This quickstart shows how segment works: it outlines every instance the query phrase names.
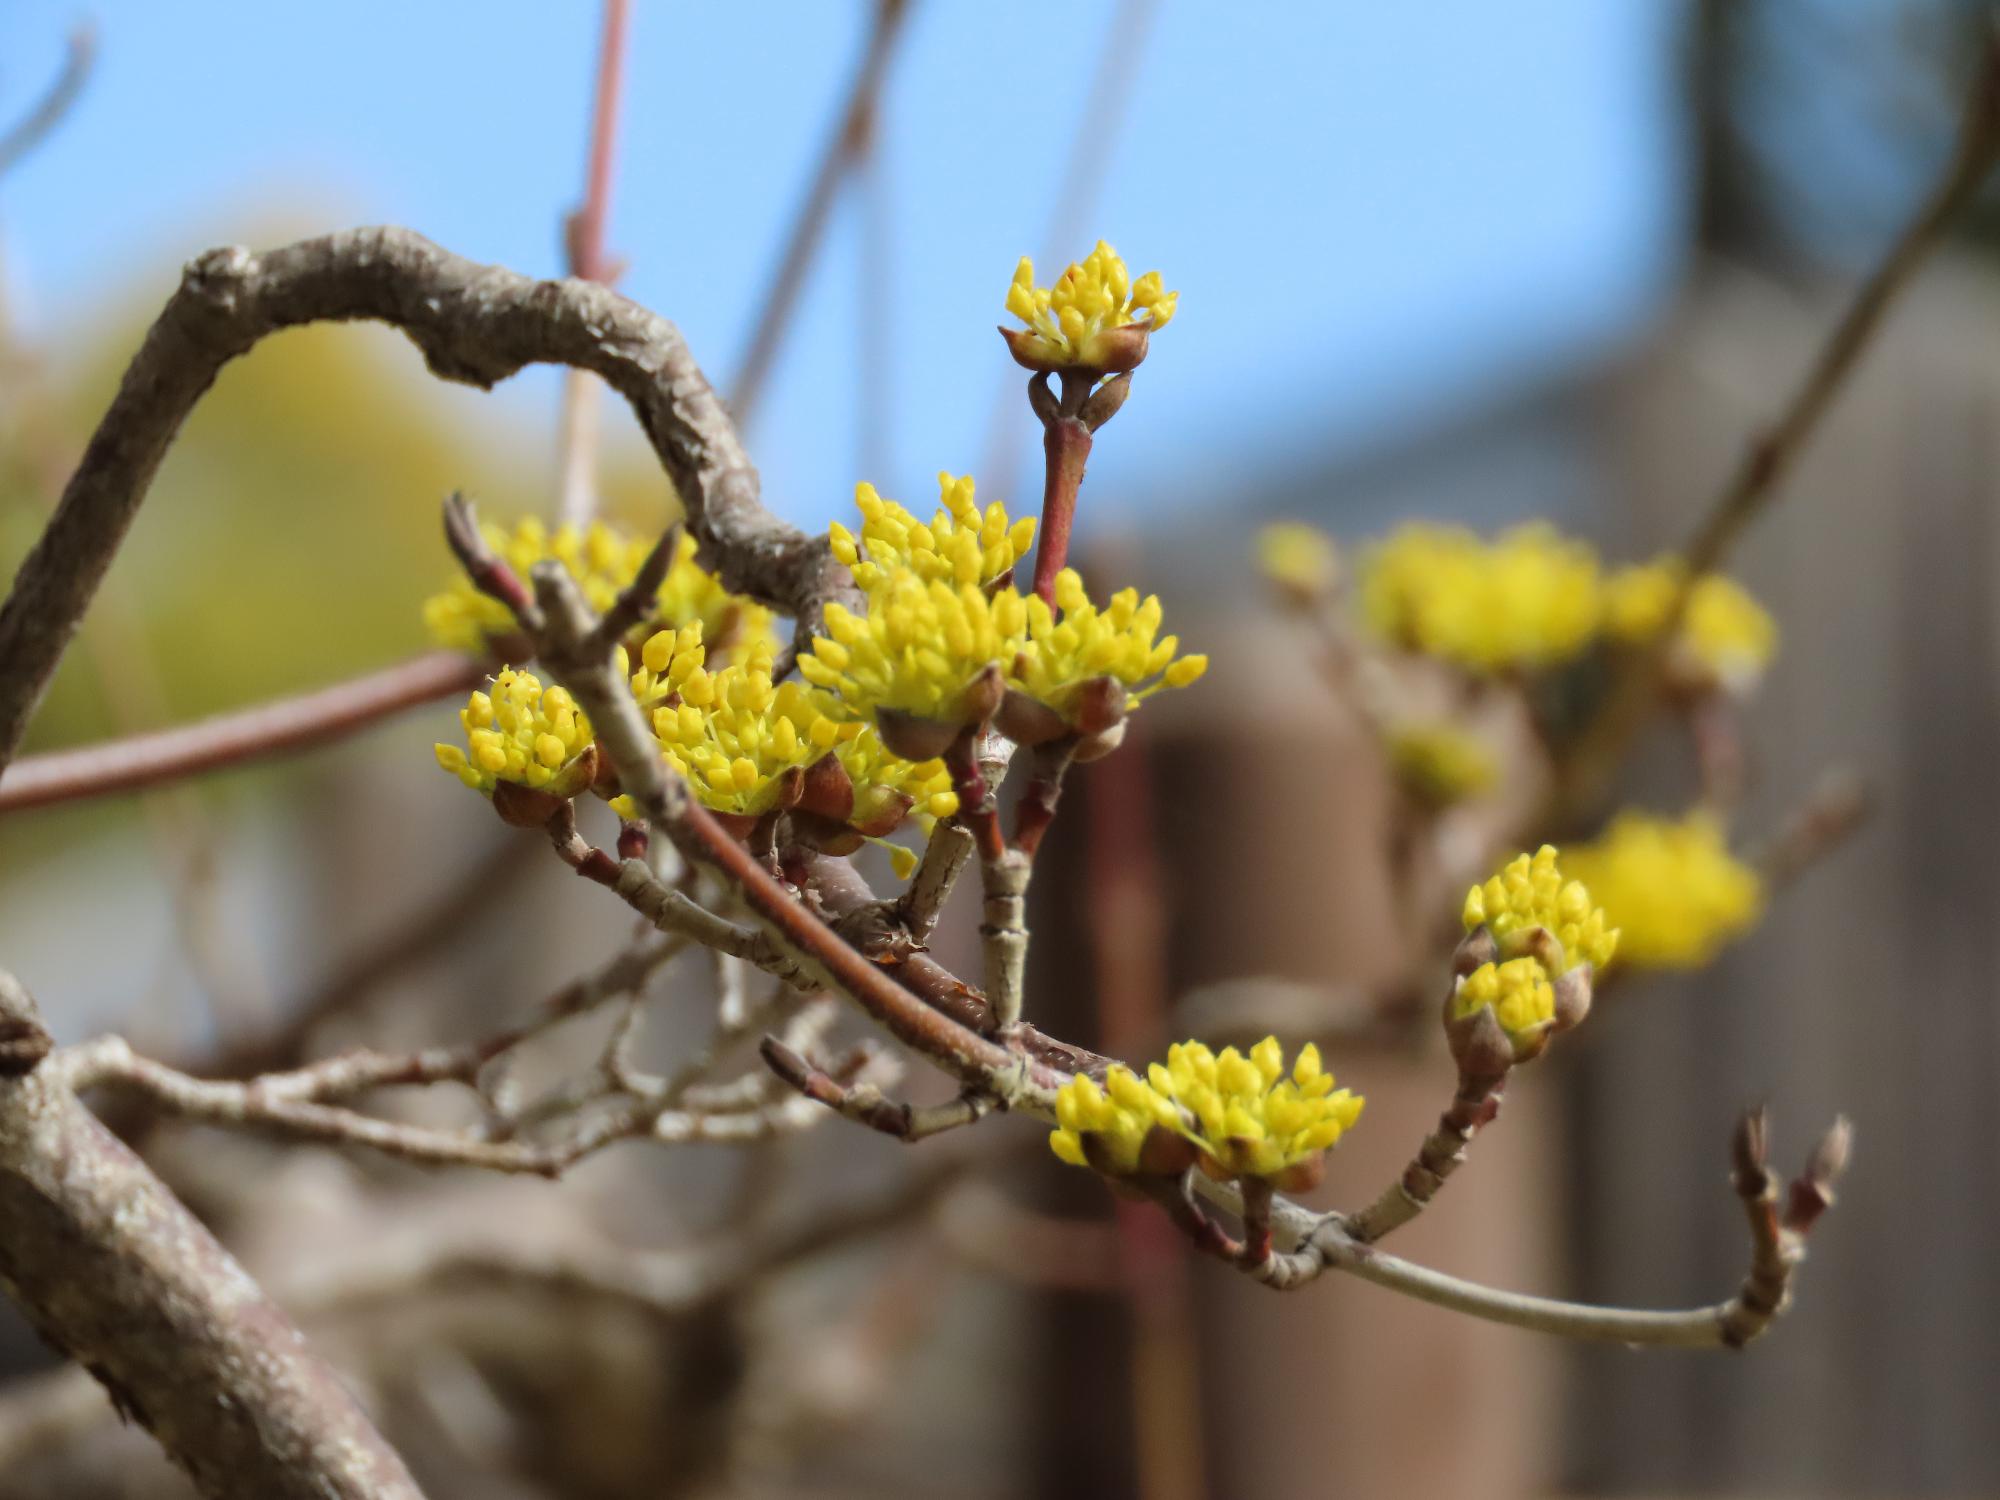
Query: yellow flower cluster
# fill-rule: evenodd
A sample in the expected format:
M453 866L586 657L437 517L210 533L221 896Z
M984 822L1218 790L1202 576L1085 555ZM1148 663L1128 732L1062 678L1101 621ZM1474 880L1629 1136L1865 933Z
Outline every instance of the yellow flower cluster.
M1269 1036L1244 1055L1231 1046L1217 1055L1198 1041L1171 1046L1167 1063L1149 1068L1149 1081L1156 1092L1169 1093L1197 1122L1189 1135L1199 1149L1204 1170L1219 1178L1254 1177L1273 1179L1317 1165L1318 1157L1357 1121L1365 1100L1346 1089L1335 1089L1334 1076L1323 1069L1317 1047L1306 1043L1287 1077L1281 1045Z
M1359 593L1365 620L1377 635L1400 646L1452 661L1478 673L1546 668L1574 657L1590 644L1599 620L1599 569L1593 550L1541 523L1520 526L1488 544L1464 528L1419 523L1404 526L1363 555Z
M1499 962L1487 962L1460 980L1451 1000L1451 1016L1463 1021L1489 1005L1503 1030L1519 1051L1531 1046L1535 1039L1552 1024L1555 1014L1555 992L1547 970L1538 959L1526 956Z
M1769 613L1741 586L1722 574L1706 574L1691 587L1675 651L1675 665L1687 676L1739 692L1754 686L1775 654L1778 628ZM1607 637L1626 643L1644 643L1659 634L1687 572L1677 559L1668 558L1620 570L1609 579L1604 590L1603 626Z
M714 682L706 667L706 650L702 626L697 622L674 629L658 630L642 643L640 668L629 673L629 686L642 708L652 709L670 696L677 696L681 702L703 708L714 701ZM746 654L746 660L763 662L767 667L771 659L768 643L759 643ZM623 674L631 666L622 646L618 653L618 669Z
M558 685L545 689L534 674L509 668L498 673L488 691L474 691L459 716L467 737L466 749L441 742L434 747L438 764L470 787L490 796L497 782L510 782L536 789L549 788L594 741L590 726L567 691ZM566 788L569 795L581 786Z
M592 609L601 614L633 579L654 544L651 539L629 536L598 520L583 529L567 523L552 533L539 518L530 516L509 532L492 525L481 526L487 545L524 581L535 564L551 558L561 562L578 584ZM674 562L659 591L655 620L677 624L700 622L710 643L723 642L734 648L774 639L771 613L761 605L725 590L718 579L695 563L696 541L683 531ZM476 653L518 628L506 606L475 589L462 574L447 589L426 600L422 617L432 639L442 647Z
M857 585L865 591L875 589L897 570L912 573L925 581L985 587L1009 573L1032 544L1037 522L1032 516L1011 523L1004 505L997 500L981 511L974 500L974 480L939 473L941 507L927 526L896 501L885 499L868 483L857 484L855 502L863 520L859 537L836 521L829 530L834 555L851 570Z
M1677 822L1629 810L1619 815L1595 843L1569 850L1564 861L1585 882L1621 930L1619 952L1623 960L1647 967L1691 969L1706 965L1728 943L1753 926L1762 912L1764 893L1759 874L1732 856L1717 821L1698 812Z
M756 817L776 806L785 772L806 766L861 729L859 724L842 725L818 713L804 687L794 682L773 686L767 661L725 667L710 679L708 701L655 708L651 724L669 761L687 778L701 802L713 811Z
M1230 1046L1218 1055L1197 1041L1174 1045L1165 1064L1153 1063L1143 1080L1120 1065L1111 1068L1102 1087L1081 1074L1059 1093L1051 1149L1063 1161L1116 1175L1184 1170L1191 1157L1216 1178L1254 1177L1298 1186L1317 1173L1321 1156L1358 1119L1364 1100L1336 1084L1323 1068L1316 1047L1305 1045L1288 1074L1277 1038L1269 1036L1245 1054Z
M870 831L886 831L911 809L926 823L957 810L947 771L938 760L915 764L889 754L868 726L841 711L840 705L796 681L772 682L772 656L767 645L711 674L705 668L699 626L657 632L643 645L641 667L629 677L636 698L651 711L651 725L669 761L686 777L701 802L712 811L744 818L758 817L776 807L787 789L787 773L803 770L831 752L852 784L852 803L826 815Z
M856 615L837 603L826 606L827 635L816 638L811 651L799 657L799 672L808 681L832 693L854 713L872 715L887 709L936 723L958 725L974 722L987 711L968 690L984 669L1010 660L1026 630L1027 612L1022 595L1009 586L989 597L976 585L922 579L913 573L897 572L869 593L865 613Z
M869 595L865 615L831 604L825 612L828 630L798 662L802 677L836 695L853 712L872 714L887 710L936 724L964 726L992 712L990 697L973 689L988 668L997 669L1006 683L1071 723L1087 683L1106 677L1126 688L1126 710L1162 687L1185 687L1206 671L1206 656L1177 657L1177 637L1156 640L1162 612L1156 596L1141 601L1135 590L1123 590L1101 611L1090 601L1076 572L1064 569L1055 583L1060 616L1041 599L1008 585L989 595L973 584L926 580L909 571L889 574Z
M1007 683L1074 724L1080 695L1090 681L1107 676L1127 689L1126 711L1163 687L1182 688L1202 677L1208 664L1206 655L1178 656L1178 636L1157 639L1163 611L1156 595L1141 600L1135 589L1120 590L1102 611L1090 601L1078 572L1066 568L1057 574L1054 592L1059 615L1041 598L1030 594L1025 601L1027 636L1006 666Z
M1566 966L1588 961L1600 973L1610 961L1618 945L1619 931L1608 926L1604 909L1594 904L1589 889L1580 881L1563 877L1555 847L1544 844L1534 855L1520 854L1484 884L1472 888L1463 907L1463 921L1468 932L1484 924L1507 952L1516 936L1540 927L1561 943Z
M958 811L958 799L949 772L940 759L913 762L892 754L872 727L863 726L858 734L839 741L835 751L854 788L854 808L848 820L856 829L875 830L900 820L899 811L906 806L924 828Z
M1101 239L1085 261L1068 266L1051 289L1035 285L1032 260L1022 257L1006 297L1006 309L1028 326L1028 333L1009 339L1018 360L1035 368L1127 369L1135 362L1119 331L1136 328L1149 332L1165 327L1175 312L1178 293L1165 291L1159 272L1148 272L1133 282L1123 260Z
M1173 1150L1173 1142L1185 1133L1181 1113L1171 1097L1156 1090L1121 1064L1111 1065L1102 1088L1088 1075L1078 1074L1057 1093L1057 1129L1051 1133L1050 1144L1055 1155L1068 1164L1091 1167L1111 1175L1131 1175L1147 1165L1165 1173L1186 1168L1189 1152Z
M1275 523L1261 528L1257 540L1257 560L1262 575L1287 595L1304 603L1327 597L1338 577L1338 554L1333 541L1317 528L1298 523Z
M1495 783L1499 770L1493 754L1478 737L1443 721L1393 726L1385 736L1390 763L1402 783L1414 796L1434 807L1448 806L1480 795Z

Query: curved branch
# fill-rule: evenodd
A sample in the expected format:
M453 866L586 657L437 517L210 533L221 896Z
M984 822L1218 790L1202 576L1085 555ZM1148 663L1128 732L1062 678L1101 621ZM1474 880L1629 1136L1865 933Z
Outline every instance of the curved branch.
M438 377L488 388L532 363L560 363L596 373L628 400L676 490L705 560L730 587L798 616L801 631L813 630L823 601L851 592L851 582L824 542L774 517L761 503L758 479L722 407L673 324L602 286L581 280L541 281L455 256L407 229L373 228L341 232L258 255L241 248L216 249L194 259L136 355L46 529L22 565L0 616L0 767L10 760L59 660L182 423L223 366L281 329L322 321L378 320L404 331Z
M1804 1256L1806 1235L1834 1199L1834 1189L1848 1162L1852 1130L1844 1119L1837 1120L1816 1146L1803 1173L1783 1192L1767 1165L1768 1119L1761 1109L1744 1114L1732 1143L1732 1184L1745 1209L1752 1240L1751 1268L1738 1294L1726 1302L1684 1310L1659 1311L1590 1305L1494 1289L1398 1258L1359 1240L1339 1214L1316 1215L1282 1199L1275 1200L1272 1223L1302 1248L1269 1263L1283 1274L1258 1277L1281 1290L1304 1284L1326 1268L1347 1272L1406 1296L1488 1321L1579 1340L1618 1342L1635 1347L1740 1348L1762 1335L1789 1304L1791 1274ZM1228 1207L1240 1210L1240 1197L1198 1177L1195 1185Z

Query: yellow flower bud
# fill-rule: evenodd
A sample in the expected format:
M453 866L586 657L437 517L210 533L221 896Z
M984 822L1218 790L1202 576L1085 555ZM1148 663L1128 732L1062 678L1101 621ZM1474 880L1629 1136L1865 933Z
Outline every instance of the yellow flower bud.
M1086 260L1069 266L1050 289L1034 285L1032 260L1021 259L1005 297L1006 310L1026 325L1026 332L1003 330L1016 360L1028 368L1048 371L1067 369L1108 373L1132 369L1145 355L1146 336L1169 323L1177 306L1177 293L1166 292L1158 272L1150 272L1133 282L1122 259L1101 239Z
M1546 931L1562 948L1565 959L1555 973L1585 961L1601 972L1608 965L1618 945L1619 931L1609 927L1604 910L1593 903L1589 890L1579 881L1564 878L1555 847L1544 844L1534 855L1520 854L1491 879L1469 891L1462 918L1468 931L1483 925L1499 940L1504 954L1538 928Z

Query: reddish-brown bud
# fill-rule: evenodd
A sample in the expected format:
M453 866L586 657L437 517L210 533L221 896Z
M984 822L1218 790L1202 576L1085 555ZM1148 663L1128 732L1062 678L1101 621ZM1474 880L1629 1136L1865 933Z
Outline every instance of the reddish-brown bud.
M1078 739L1072 758L1079 763L1089 763L1103 758L1121 746L1129 727L1129 721L1121 719L1101 732Z
M566 806L568 799L545 789L530 788L515 782L499 781L493 788L492 803L495 811L505 823L518 828L541 829Z
M846 823L853 814L855 797L853 784L846 770L834 753L828 752L804 770L797 806L837 823Z
M1070 726L1053 709L1016 689L1007 689L995 716L995 725L1001 733L1022 747L1034 747L1059 739L1071 733Z
M1461 1017L1453 1015L1453 999L1448 994L1444 1009L1444 1028L1449 1049L1458 1067L1462 1079L1482 1081L1496 1080L1505 1076L1518 1059L1517 1049L1489 1005Z
M942 756L958 737L960 725L924 718L898 709L878 708L875 715L875 723L882 742L895 755L914 762L928 761Z
M1587 1017L1593 1001L1593 968L1588 964L1580 964L1567 972L1556 976L1552 983L1554 1007L1551 1029L1555 1032L1567 1031L1578 1025Z

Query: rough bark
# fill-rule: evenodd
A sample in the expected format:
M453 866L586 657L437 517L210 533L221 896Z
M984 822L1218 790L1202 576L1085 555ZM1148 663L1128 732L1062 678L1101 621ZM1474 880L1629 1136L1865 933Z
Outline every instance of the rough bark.
M0 973L0 1244L0 1280L51 1345L91 1371L124 1415L143 1425L207 1496L225 1500L422 1500L415 1482L333 1371L313 1355L297 1327L145 1165L82 1106L53 1058L33 1000L13 977Z

